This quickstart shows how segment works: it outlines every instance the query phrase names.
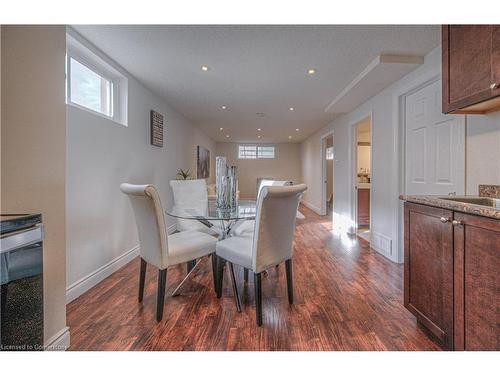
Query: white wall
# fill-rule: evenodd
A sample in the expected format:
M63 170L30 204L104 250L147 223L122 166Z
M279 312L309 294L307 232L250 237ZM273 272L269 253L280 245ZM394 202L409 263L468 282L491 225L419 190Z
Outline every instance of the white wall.
M67 132L67 248L67 270L68 300L73 299L137 255L138 238L132 210L126 196L120 192L119 185L123 182L142 184L151 183L157 185L165 210L173 204L169 181L175 179L178 168L188 169L196 178L196 146L201 145L211 151L211 169L209 182L214 180L215 160L215 142L195 127L158 97L125 72L128 77L128 128L75 107L67 106L68 127ZM150 145L150 109L163 113L165 124L163 149ZM172 226L176 221L167 215L167 225Z
M333 130L335 154L334 197L334 227L339 230L348 230L352 223L350 178L351 160L351 125L361 120L372 112L372 183L371 187L372 213L372 247L394 261L403 262L402 245L397 246L400 235L397 214L402 204L398 200L400 174L398 168L398 155L399 139L397 132L399 125L397 117L397 97L406 90L441 74L441 52L439 46L426 56L424 64L406 76L356 108L355 110L338 118L302 143L302 169L304 182L309 186L304 198L311 207L320 207L321 193L321 185L320 140L323 135ZM467 178L468 194L477 193L477 184L484 182L500 184L499 160L500 128L499 114L485 116L469 116L467 143Z
M65 151L66 117L64 101L65 26L2 26L2 39L1 88L2 94L1 127L1 205L3 213L42 213L45 230L43 258L44 266L44 339L46 345L59 344L63 345L68 344L69 337L66 324L65 281L65 169L66 155Z
M300 144L296 143L281 143L275 144L275 159L238 159L237 149L239 143L223 142L218 142L216 146L216 152L217 156L226 156L229 164L238 166L238 181L241 198L255 198L256 192L256 181L258 177L272 177L277 180L289 180L296 184L302 182L300 158L301 157Z
M478 184L500 184L500 112L494 113L482 116L472 115L467 116L467 140L466 147L467 151L466 164L466 193L470 195L478 195Z

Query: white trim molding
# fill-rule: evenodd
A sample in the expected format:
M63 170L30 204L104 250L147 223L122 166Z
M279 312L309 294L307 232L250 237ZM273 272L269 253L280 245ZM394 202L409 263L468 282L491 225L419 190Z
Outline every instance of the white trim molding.
M44 351L64 351L68 349L70 345L70 334L69 327L66 326L48 340L44 347Z
M129 250L100 267L94 271L73 283L66 288L66 303L69 303L74 300L106 278L131 261L139 255L139 247L138 245Z
M378 232L376 232L372 231L370 245L373 249L392 260L393 260L392 251L392 239Z
M131 261L139 255L139 245L133 246L133 248L118 256L89 274L78 280L66 288L66 303L69 303L77 298L103 280L108 277ZM176 231L176 224L173 225L169 226L167 230L170 235Z

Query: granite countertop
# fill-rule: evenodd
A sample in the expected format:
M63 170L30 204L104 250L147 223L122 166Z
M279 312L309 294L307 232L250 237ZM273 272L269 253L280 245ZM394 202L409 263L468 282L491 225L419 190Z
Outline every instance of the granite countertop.
M400 199L404 201L442 208L476 215L500 220L500 208L491 207L487 206L444 199L445 198L486 198L483 196L475 196L471 195L465 196L447 196L425 195L400 195Z

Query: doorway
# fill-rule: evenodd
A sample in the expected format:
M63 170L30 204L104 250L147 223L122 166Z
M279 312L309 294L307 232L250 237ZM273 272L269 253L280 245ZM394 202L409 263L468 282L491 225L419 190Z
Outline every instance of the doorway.
M372 196L371 192L372 170L372 132L371 115L353 125L353 157L354 193L353 206L355 229L358 236L369 242L371 238L371 206Z
M333 215L333 202L334 186L333 182L334 178L334 156L333 133L329 133L322 137L321 142L322 177L322 190L321 211L322 215Z

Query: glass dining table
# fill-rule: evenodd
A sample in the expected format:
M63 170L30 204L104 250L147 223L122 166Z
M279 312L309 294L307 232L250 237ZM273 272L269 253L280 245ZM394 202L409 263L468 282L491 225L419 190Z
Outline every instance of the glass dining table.
M191 220L196 220L217 232L220 240L222 240L233 234L235 229L246 220L251 220L255 219L256 213L256 200L239 200L235 206L226 209L217 207L216 201L210 198L207 202L182 204L175 205L169 210L166 211L167 215L180 219Z
M196 220L214 231L217 234L219 242L233 235L236 228L247 220L254 220L256 216L256 200L239 200L235 206L226 209L217 207L215 199L209 199L208 201L199 203L193 202L182 204L176 204L171 209L166 210L166 214L179 219L190 220ZM174 296L178 295L181 288L188 279L194 275L194 271L202 260L199 260L188 263L188 273L178 286L174 290L171 295ZM241 312L241 305L236 286L236 282L233 268L231 263L229 263L231 280L234 296L238 311ZM214 273L216 272L217 262L215 254L212 254L212 269ZM214 277L214 288L218 287Z

